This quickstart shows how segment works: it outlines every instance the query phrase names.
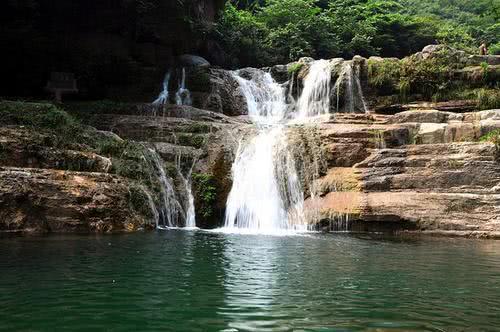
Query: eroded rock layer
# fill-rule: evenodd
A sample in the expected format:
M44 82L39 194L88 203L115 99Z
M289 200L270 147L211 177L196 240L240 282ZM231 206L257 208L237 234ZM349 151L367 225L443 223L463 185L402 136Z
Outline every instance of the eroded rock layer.
M394 116L343 115L319 126L323 155L328 165L326 171L316 180L315 187L319 196L315 199L309 198L307 204L313 223L319 223L323 228L336 230L347 219L351 220L350 230L399 229L416 230L453 235L463 235L496 237L500 236L500 153L499 146L489 142L479 142L480 137L489 132L500 129L500 110L460 114L425 110L400 113Z

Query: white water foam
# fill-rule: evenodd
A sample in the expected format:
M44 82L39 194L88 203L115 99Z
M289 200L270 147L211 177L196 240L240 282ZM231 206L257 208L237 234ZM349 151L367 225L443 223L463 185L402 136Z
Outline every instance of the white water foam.
M238 72L234 74L247 101L249 115L256 125L259 131L257 135L248 141L240 143L232 169L233 181L233 186L228 198L226 209L225 227L218 231L233 233L250 234L289 234L308 230L302 214L304 198L298 175L287 145L285 126L289 108L286 102L285 90L273 80L269 73L254 69L250 80L240 76Z
M297 103L297 112L295 117L301 120L305 120L309 118L329 114L331 102L330 100L331 86L331 73L332 65L330 61L326 60L319 60L313 62L309 69L309 72L304 81L304 87Z

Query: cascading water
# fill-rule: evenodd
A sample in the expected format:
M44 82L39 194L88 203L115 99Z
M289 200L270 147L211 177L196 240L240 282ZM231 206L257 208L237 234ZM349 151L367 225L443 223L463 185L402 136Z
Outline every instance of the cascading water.
M176 156L176 166L178 173L179 177L183 184L187 197L184 208L185 214L185 228L192 229L196 228L196 215L195 210L194 197L192 191L192 184L191 179L192 171L196 162L196 158L194 159L188 172L186 176L182 173L182 155L180 154Z
M342 94L344 101L344 111L350 113L354 113L360 110L362 112L366 113L368 109L365 101L359 76L359 68L355 67L351 60L343 63L337 80L334 86L334 90L336 93L337 103L336 108L337 112L340 112L340 100Z
M256 69L252 70L248 69L245 71L250 71L251 79L242 78L238 73L233 73L233 77L237 80L242 91L248 106L248 113L254 123L260 126L268 126L282 122L286 117L288 108L283 87L274 81L270 74Z
M248 105L248 112L252 120L257 124L258 134L245 144L241 143L232 169L233 175L233 186L228 198L226 209L225 230L234 232L277 233L292 231L303 231L307 229L301 214L304 198L295 166L287 148L286 129L283 121L289 116L288 112L289 108L286 102L285 90L271 78L270 74L257 70L253 70L251 79L245 79L235 72L234 76L239 83Z
M182 72L181 81L180 81L178 90L176 93L176 104L179 105L185 105L189 106L193 103L192 102L190 91L186 88L186 72L185 68L182 68Z
M160 206L158 210L159 218L158 227L178 227L180 224L180 218L182 215L182 206L176 196L172 181L168 178L163 167L161 158L155 150L149 148L149 159L156 174L155 174L160 185L159 192L160 190Z
M171 77L170 71L166 73L163 83L163 89L161 93L160 93L158 97L152 104L156 106L162 106L168 103L169 97L169 89L170 75Z
M303 82L303 87L297 102L292 94L293 86L289 90L288 96L283 86L274 81L270 74L258 69L246 69L233 73L247 102L249 116L256 126L258 132L256 136L246 142L240 144L232 169L233 177L233 186L228 198L224 230L233 232L278 233L308 230L304 214L304 196L295 161L292 157L287 137L288 124L305 123L318 116L330 114L332 107L332 95L337 97L336 108L340 112L340 96L343 96L343 110L349 112L366 111L358 69L351 61L338 60L316 60L310 65L308 74ZM181 204L177 198L172 183L166 176L159 158L156 153L154 161L162 186L161 195L162 205L157 218L165 227L176 227L182 223L188 228L195 228L194 198L191 191L191 179L192 166L187 176L183 175L179 158L177 164L178 175L177 179L181 179L186 193L185 204ZM186 87L186 70L182 67L182 74L175 97L176 105L191 105L190 91ZM164 89L153 105L163 105L168 103L170 72L166 76L163 85ZM332 70L340 68L337 79L332 88Z
M308 118L328 114L330 113L331 74L332 64L329 60L319 60L313 62L309 69L309 72L304 81L304 87L301 95L297 103L297 112L296 117L301 120L304 120Z

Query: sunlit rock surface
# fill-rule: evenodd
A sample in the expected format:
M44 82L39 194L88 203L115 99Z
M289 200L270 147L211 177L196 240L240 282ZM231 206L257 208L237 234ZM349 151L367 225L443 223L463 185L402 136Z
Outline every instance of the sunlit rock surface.
M141 211L136 211L129 201L131 182L127 179L103 173L77 172L46 169L0 167L0 231L7 232L79 232L83 233L94 232L107 232L134 231L155 228L151 216L144 215Z
M328 165L325 174L316 180L318 198L310 198L307 205L315 219L311 222L320 224L324 229L335 229L339 220L351 219L353 230L373 229L371 223L392 223L400 229L425 231L434 233L465 236L496 237L500 236L500 156L499 147L487 142L479 142L479 138L486 133L500 128L500 109L480 112L459 114L436 111L413 111L385 117L385 122L366 115L364 124L360 122L360 117L339 116L334 120L319 126L324 157Z

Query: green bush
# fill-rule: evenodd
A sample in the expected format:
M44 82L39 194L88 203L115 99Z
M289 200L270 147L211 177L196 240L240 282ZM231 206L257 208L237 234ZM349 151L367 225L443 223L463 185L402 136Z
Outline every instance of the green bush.
M401 75L402 66L400 61L384 60L380 61L376 61L370 60L368 63L368 76L369 84L374 87L378 90L380 94L387 95L392 93L399 89L399 82Z
M434 100L443 98L453 92L461 88L454 76L455 70L459 69L461 65L457 55L448 49L443 49L442 51L435 53L433 57L428 58L424 60L414 56L407 57L399 61L386 59L382 61L368 61L369 75L368 79L369 85L375 89L379 95L387 95L398 93L400 97L401 101L406 101L410 95L420 95L427 100L434 99Z
M490 45L489 49L489 53L492 55L500 55L500 42Z
M500 129L496 129L498 130L494 130L481 137L480 140L482 142L489 142L493 143L497 146L500 146Z
M496 88L498 89L479 89L477 92L477 99L479 108L483 110L490 109L496 109L500 108L500 89Z
M42 131L52 133L55 139L52 145L58 147L78 150L82 150L92 149L96 142L96 132L94 128L88 127L81 124L70 115L52 104L48 103L30 103L22 102L0 101L0 124L9 125L25 126Z
M39 129L62 130L75 124L74 119L65 112L59 109L51 103L30 103L22 102L0 101L0 123L6 125L17 125L33 127Z

